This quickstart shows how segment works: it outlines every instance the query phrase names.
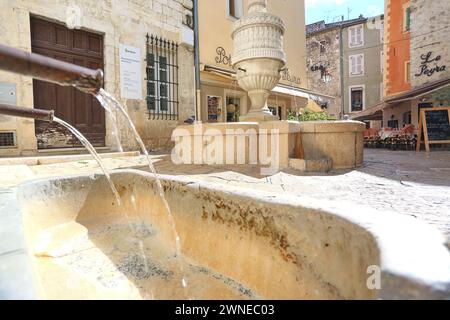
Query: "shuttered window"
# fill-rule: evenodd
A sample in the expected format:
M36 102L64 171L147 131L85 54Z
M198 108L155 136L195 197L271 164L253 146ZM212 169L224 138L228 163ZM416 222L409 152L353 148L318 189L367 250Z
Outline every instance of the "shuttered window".
M359 75L363 75L364 73L364 54L360 54L356 55L353 55L349 57L349 67L350 75L352 76Z
M363 25L358 25L356 26L350 27L348 30L349 43L349 47L363 46L364 42L364 34Z
M409 32L410 31L411 19L411 9L412 8L408 7L405 9L404 18L404 30L405 32Z

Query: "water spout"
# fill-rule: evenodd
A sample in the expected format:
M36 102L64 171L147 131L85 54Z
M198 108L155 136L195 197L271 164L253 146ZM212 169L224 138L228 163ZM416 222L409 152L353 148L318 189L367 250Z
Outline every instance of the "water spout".
M18 117L29 118L51 122L55 122L63 126L71 132L83 145L91 154L98 164L100 168L104 174L116 199L118 205L121 205L121 201L120 196L111 179L108 170L104 166L98 154L95 149L89 141L75 128L66 122L56 117L53 110L45 110L33 108L28 108L8 105L4 104L0 104L0 115L6 115Z
M55 83L64 86L74 86L81 91L94 94L97 93L103 84L103 72L100 70L94 70L54 59L37 54L28 52L0 44L0 70L8 71L28 76L38 79Z
M54 118L54 110L45 110L33 108L28 108L15 106L4 104L0 104L0 115L6 115L20 117L29 118L46 121L52 122Z

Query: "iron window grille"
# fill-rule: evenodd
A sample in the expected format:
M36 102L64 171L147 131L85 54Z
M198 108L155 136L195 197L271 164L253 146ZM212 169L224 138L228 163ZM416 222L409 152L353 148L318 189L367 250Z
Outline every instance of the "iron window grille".
M179 95L178 91L179 87L179 77L178 73L179 69L178 62L178 44L174 42L155 36L147 34L146 72L147 94L147 107L149 119L160 120L179 120Z
M16 139L15 132L11 131L3 131L5 132L0 132L0 148L15 147L16 145Z

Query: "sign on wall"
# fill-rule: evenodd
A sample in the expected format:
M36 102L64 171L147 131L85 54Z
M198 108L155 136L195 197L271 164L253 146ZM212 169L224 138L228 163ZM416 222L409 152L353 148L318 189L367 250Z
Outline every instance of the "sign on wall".
M440 61L442 59L440 55L438 55L434 56L433 52L431 51L426 54L422 54L420 57L421 61L420 67L420 71L414 75L416 76L414 77L418 77L426 75L426 76L431 77L433 74L446 71L446 65L442 65Z
M120 60L120 75L121 97L125 99L142 99L142 88L141 65L141 58L140 49L129 46L128 45L120 44L120 54L119 52Z
M222 47L218 47L217 49L216 47L216 52L217 56L215 58L216 63L221 64L223 64L227 66L232 66L232 61L231 54L227 54L226 50Z

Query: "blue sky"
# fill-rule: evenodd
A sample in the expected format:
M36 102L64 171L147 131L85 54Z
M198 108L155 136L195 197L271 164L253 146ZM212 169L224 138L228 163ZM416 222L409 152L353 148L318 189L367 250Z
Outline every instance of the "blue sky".
M366 17L376 16L383 13L384 9L384 0L305 0L306 12L306 24L308 24L322 20L324 20L328 23L340 20L342 15L344 15L344 19L348 20L348 9L350 9L350 19L355 18L362 14Z

